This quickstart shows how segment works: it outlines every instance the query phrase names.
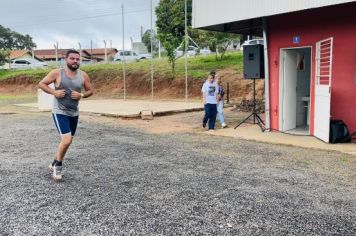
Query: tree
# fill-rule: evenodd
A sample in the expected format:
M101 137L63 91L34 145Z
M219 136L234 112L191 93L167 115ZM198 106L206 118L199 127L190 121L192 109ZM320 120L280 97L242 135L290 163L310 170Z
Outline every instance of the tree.
M156 23L158 30L158 37L167 52L168 59L172 66L172 70L174 75L175 63L177 59L175 53L176 48L180 46L184 49L185 43L184 39L185 31L185 0L161 0L156 10L157 19ZM240 36L235 34L192 29L191 25L192 13L192 0L187 0L187 19L188 33L194 41L198 44L200 48L207 47L216 53L216 60L222 60L228 46L234 41L240 41ZM217 57L219 53L221 57Z
M10 50L6 49L0 49L0 66L2 66L7 62L9 62Z
M36 44L32 41L32 37L30 35L26 34L27 35L22 35L8 28L6 28L1 25L0 26L0 65L2 65L7 62L9 62L9 58L10 52L11 50L16 49L22 50L24 49L28 50L32 50L33 47L36 47Z
M184 39L185 31L185 10L185 0L161 0L158 5L156 9L156 13L157 19L156 23L158 30L158 38L167 52L168 60L171 63L173 76L175 72L175 67L176 57L175 52L176 48L180 46ZM192 4L191 0L187 0L187 13L188 25L191 25L191 9Z
M9 50L16 49L22 50L24 49L28 50L32 50L32 48L36 47L36 44L32 41L32 37L28 34L24 35L18 33L8 28L6 28L0 25L0 49L11 49Z
M210 50L215 52L216 58L216 60L222 60L222 59L225 54L227 47L234 41L240 41L240 35L228 33L220 32L208 31L204 30L192 29L190 34L194 41L198 43L200 47L209 47ZM220 53L220 58L218 58L218 53Z
M151 29L147 29L149 30L146 30L142 37L142 41L145 45L147 48L149 53L150 52L151 54ZM157 51L158 49L157 37L154 31L153 32L153 51Z

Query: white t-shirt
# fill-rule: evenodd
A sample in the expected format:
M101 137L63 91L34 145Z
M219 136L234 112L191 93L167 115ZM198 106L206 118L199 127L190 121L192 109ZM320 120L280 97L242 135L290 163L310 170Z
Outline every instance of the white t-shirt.
M216 99L218 91L218 87L215 81L212 83L211 83L208 81L207 81L203 84L201 92L205 93L205 99L206 103L211 104L217 104L217 99Z

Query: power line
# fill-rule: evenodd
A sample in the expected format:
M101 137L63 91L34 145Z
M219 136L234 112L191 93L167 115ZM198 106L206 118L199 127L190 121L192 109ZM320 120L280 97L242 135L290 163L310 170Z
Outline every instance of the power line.
M75 18L67 19L52 21L43 21L35 24L33 23L29 24L17 25L11 26L14 27L18 28L20 27L33 26L46 24L61 23L75 21L81 20L92 19L100 18L110 16L118 16L122 14L123 13L114 12L116 13L110 13L98 15L92 16L88 16ZM124 12L124 14L127 14L140 12L149 11L147 8L146 10L142 10L130 11Z

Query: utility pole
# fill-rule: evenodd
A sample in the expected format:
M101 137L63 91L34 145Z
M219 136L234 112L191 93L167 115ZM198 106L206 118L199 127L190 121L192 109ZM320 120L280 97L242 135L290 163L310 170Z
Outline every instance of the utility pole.
M36 58L35 57L35 53L34 48L30 49L32 50L32 59Z
M188 67L187 54L188 40L187 23L187 0L185 0L185 100L187 103L188 99L188 72L187 74Z
M124 90L124 100L126 100L126 86L125 69L125 44L124 40L125 38L124 31L125 33L124 26L124 0L122 0L122 31L123 39L122 37L123 51L123 58L122 62L123 70L123 74Z
M150 8L151 12L150 16L151 16L150 20L151 26L150 38L151 44L151 98L153 101L153 93L154 91L153 84L154 86L153 81L153 72L154 74L153 67L153 59L154 55L153 50L153 28L152 19L153 21L152 12L152 0L150 2Z
M93 55L92 57L93 51L93 44L91 39L91 53L90 51L91 55L90 58L91 56L91 64L93 61Z
M107 53L106 40L103 40L105 48L104 50L105 54L104 60L106 64L107 62Z
M55 45L54 43L54 45L56 58L56 65L58 68L58 40Z
M110 40L109 56L110 55L112 55L113 50L112 49L112 40ZM110 64L111 63L113 59L112 56L111 56L108 58L110 60Z
M79 49L80 63L81 65L82 63L82 52L81 43L79 42L78 41Z

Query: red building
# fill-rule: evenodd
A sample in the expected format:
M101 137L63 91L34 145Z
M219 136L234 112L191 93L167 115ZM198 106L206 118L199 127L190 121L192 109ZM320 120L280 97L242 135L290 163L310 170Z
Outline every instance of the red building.
M272 6L259 10L251 7L264 6L264 1L251 0L247 1L238 1L241 9L236 12L249 10L253 12L246 16L239 16L235 22L233 16L228 16L223 19L218 18L215 24L212 19L206 20L199 11L200 3L214 4L214 1L193 0L193 24L198 28L220 31L231 32L257 36L264 36L265 41L266 95L266 127L271 130L309 134L328 142L329 138L329 125L331 119L343 120L347 125L350 132L356 132L356 1L310 1L311 3L292 3L292 1L271 1ZM215 15L220 11L213 6L209 6L216 10ZM273 6L274 2L278 5ZM281 6L276 3L280 2Z

